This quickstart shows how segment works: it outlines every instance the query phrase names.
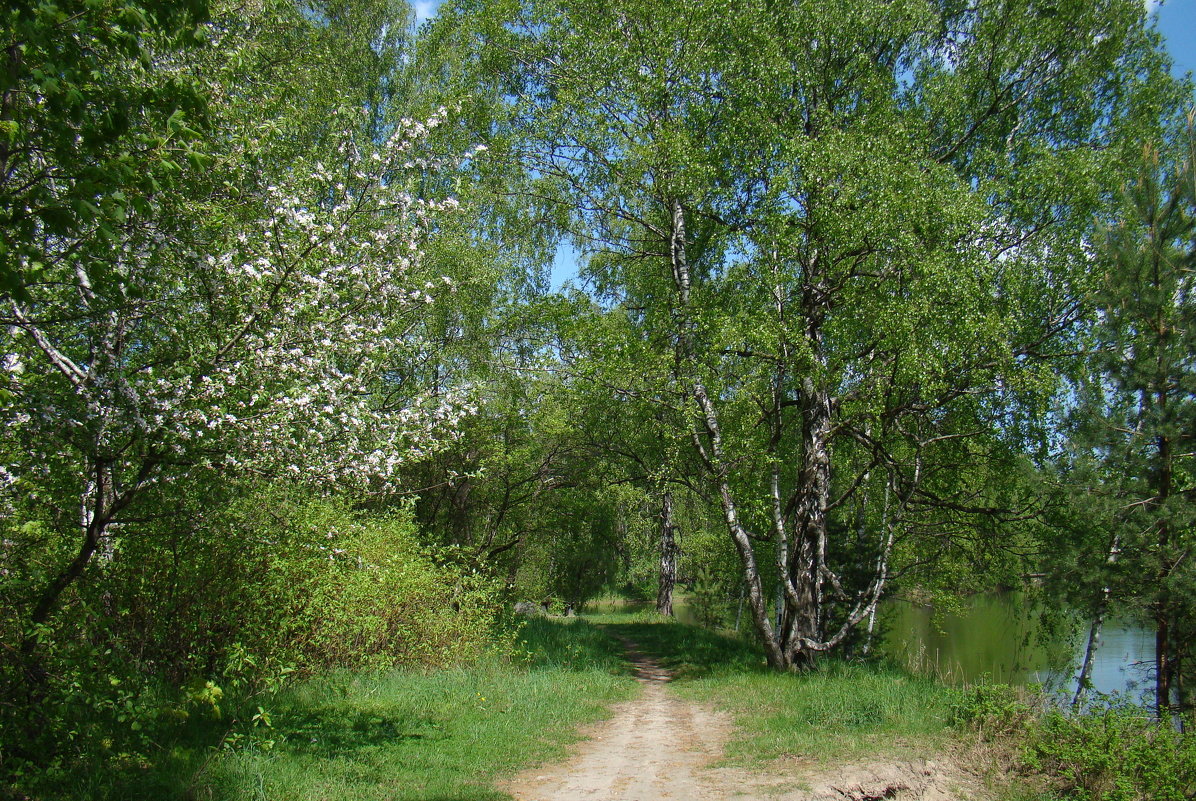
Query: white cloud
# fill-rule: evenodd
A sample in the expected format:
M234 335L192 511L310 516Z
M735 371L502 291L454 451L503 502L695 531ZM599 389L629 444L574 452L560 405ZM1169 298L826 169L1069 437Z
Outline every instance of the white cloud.
M1162 0L1144 0L1145 10L1148 15L1155 12L1161 4Z
M416 25L421 24L435 15L442 0L415 0L412 4L416 19L415 18Z

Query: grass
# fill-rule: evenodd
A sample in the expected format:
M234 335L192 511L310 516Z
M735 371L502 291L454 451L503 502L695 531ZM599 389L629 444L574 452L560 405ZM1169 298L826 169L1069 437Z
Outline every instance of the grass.
M751 762L790 757L827 762L885 755L893 757L931 756L947 743L948 690L936 684L881 666L851 664L827 660L821 667L795 676L772 673L719 673L680 687L682 694L727 710L734 714L740 732L729 748L728 756L734 761Z
M602 717L611 703L631 696L637 689L623 662L621 644L585 621L552 621L530 620L522 632L518 657L471 667L424 672L398 671L377 675L343 674L308 680L281 693L264 704L271 720L233 747L215 752L196 775L167 775L167 760L110 796L125 799L201 799L215 801L478 801L510 798L494 786L501 778L538 761L562 759L579 725ZM198 753L173 758L174 770L189 763L194 774Z
M781 674L767 668L761 649L745 640L686 624L613 614L591 618L613 635L636 643L638 648L676 672L675 691L680 695L731 712L738 731L728 750L728 758L735 763L752 764L788 756L820 763L886 754L896 757L932 754L945 746L950 736L947 723L951 692L942 685L891 666L845 662L828 658L816 669L793 674Z
M621 640L634 643L640 651L657 659L661 664L674 672L678 679L686 680L725 674L760 673L766 669L762 650L746 641L694 625L680 623L661 617L654 612L638 612L630 615L611 614L586 618Z
M823 668L799 674L778 674L767 669L759 649L747 641L640 612L629 614L610 613L569 622L539 619L528 622L521 649L523 665L499 664L424 674L400 672L374 677L352 676L330 677L300 685L274 701L270 747L253 747L222 755L208 766L196 796L213 801L239 799L464 801L507 798L494 783L529 763L562 759L579 723L600 718L610 703L635 692L622 659L622 641L629 641L677 674L673 689L681 695L732 712L739 729L727 755L734 763L751 764L791 755L818 762L886 753L896 756L932 752L942 745L948 698L944 688L893 669L827 660Z
M778 674L766 668L760 649L743 639L676 622L643 610L566 620L533 619L525 623L515 657L451 670L330 675L298 684L262 703L270 721L248 729L242 724L220 750L211 749L218 735L165 747L161 758L113 787L80 786L63 798L232 801L482 801L508 798L496 786L504 777L537 762L562 760L580 725L601 718L612 703L637 692L623 657L623 642L629 641L676 673L673 692L730 711L738 726L727 757L747 766L790 755L816 763L860 757L931 755L945 742L946 689L895 669L827 660L819 669L798 674Z

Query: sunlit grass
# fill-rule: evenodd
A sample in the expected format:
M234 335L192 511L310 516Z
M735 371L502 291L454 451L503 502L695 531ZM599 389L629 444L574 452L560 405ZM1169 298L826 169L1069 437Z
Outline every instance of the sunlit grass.
M844 662L830 657L814 670L782 674L767 668L761 649L746 640L675 622L611 616L596 619L618 621L603 626L612 634L636 643L637 647L676 672L677 680L671 687L681 695L728 711L735 717L737 732L727 752L735 762L754 762L788 756L820 762L883 754L901 756L913 753L929 754L945 744L949 691L941 685L890 666Z
M916 752L927 756L946 742L948 692L940 685L884 667L828 661L822 667L797 674L722 672L681 685L678 689L684 695L725 709L734 715L739 731L727 754L737 761L768 760L790 755L820 762L886 754L900 756Z
M620 644L597 628L581 620L564 621L530 620L521 632L516 657L474 666L424 672L398 671L381 674L339 674L307 680L264 702L270 725L259 725L233 746L214 751L193 749L144 772L139 778L99 795L96 788L73 797L136 799L202 799L220 801L480 801L509 798L494 786L501 778L533 763L563 759L581 724L601 718L612 702L633 696L637 686L627 674Z
M308 682L281 698L274 724L279 736L272 749L255 748L219 759L204 782L209 798L333 801L474 800L507 798L493 787L495 780L533 762L563 758L579 724L601 717L609 704L634 693L634 683L624 674L620 646L585 621L532 620L522 633L522 665L505 664L420 673L398 672L382 676Z
M761 651L749 641L661 618L653 612L637 612L584 619L528 621L513 658L470 667L424 672L400 671L383 674L339 674L305 681L264 702L270 726L260 725L234 747L213 751L192 745L114 792L80 791L79 798L299 801L478 801L507 798L495 785L522 767L564 759L580 724L601 718L612 702L630 697L637 691L622 655L625 641L674 671L673 693L731 712L737 724L727 757L743 765L791 755L814 763L873 756L930 755L945 742L946 689L895 669L827 660L818 670L781 675L766 668Z

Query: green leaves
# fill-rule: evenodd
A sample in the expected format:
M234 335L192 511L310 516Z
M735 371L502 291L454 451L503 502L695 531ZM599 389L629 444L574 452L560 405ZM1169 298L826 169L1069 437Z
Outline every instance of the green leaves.
M155 136L194 141L201 133L205 96L200 86L177 77L168 60L181 46L178 34L193 30L207 15L207 4L201 0L170 0L150 4L120 0L66 0L56 3L17 2L0 16L0 30L11 43L3 58L3 100L0 104L0 219L4 219L6 246L0 266L0 285L22 299L28 284L37 278L29 273L31 262L51 263L45 236L83 242L94 233L110 242L114 226L123 225L125 204L107 199L116 193L143 194L157 192L179 170Z
M877 525L877 496L903 498L886 524L910 535L939 531L948 541L962 518L983 529L990 521L974 498L1019 496L991 488L994 462L1010 460L1044 431L1041 414L1057 384L1048 360L1074 347L1094 225L1121 168L1111 155L1152 124L1144 109L1168 93L1137 1L965 4L842 2L807 4L693 2L664 9L641 2L542 1L488 6L502 25L521 104L514 106L529 169L544 188L535 193L569 211L569 228L590 250L586 270L602 309L586 333L593 373L638 396L672 403L670 422L712 449L717 424L727 460L707 466L728 488L752 531L816 531L821 507L856 508L857 521L832 520L831 526ZM857 576L876 552L832 542L827 559ZM768 477L776 467L784 521L771 520ZM901 556L920 559L916 544ZM712 409L693 402L704 393Z

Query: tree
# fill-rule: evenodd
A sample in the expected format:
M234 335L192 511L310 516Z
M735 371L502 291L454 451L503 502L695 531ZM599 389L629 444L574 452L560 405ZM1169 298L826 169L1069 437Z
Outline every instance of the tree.
M209 109L206 131L191 131L193 158L170 167L176 174L170 190L150 183L125 188L128 205L115 222L27 232L45 254L38 272L24 272L22 290L4 297L5 387L0 413L6 422L7 494L33 500L39 517L75 534L76 554L23 600L25 630L20 649L37 680L35 651L62 594L109 544L115 527L151 500L155 487L211 475L288 477L305 482L373 490L395 485L401 466L447 439L470 404L460 390L405 381L405 365L420 348L418 327L436 299L451 292L451 281L431 272L423 262L425 242L458 201L424 191L435 175L454 170L462 157L433 153L427 139L449 112L443 109L423 121L387 118L378 103L366 103L398 57L388 50L402 43L387 31L404 25L407 11L385 3L338 4L324 14L281 1L248 16L230 8L204 29L210 48L184 53L152 41L145 48L152 62L168 63L197 82ZM323 91L300 102L290 81L313 79ZM42 152L51 174L71 169ZM282 53L291 59L285 78L275 70ZM374 30L354 28L364 19Z
M590 272L603 302L621 310L663 354L655 392L669 401L721 504L726 528L740 555L755 628L774 668L795 668L842 644L873 610L893 577L968 544L975 532L1027 513L1022 497L991 479L1010 471L1052 382L1045 361L1068 345L1094 212L1136 118L1126 114L1139 87L1160 75L1138 3L908 3L738 4L700 2L665 8L634 2L461 3L445 15L492 52L512 53L509 88L522 115L528 165L572 216L574 234L595 255ZM772 570L781 598L771 615L763 571ZM848 515L865 522L866 537L844 537Z
M19 1L9 4L0 19L4 66L0 79L0 265L0 291L21 296L26 282L44 280L58 258L93 237L113 238L133 205L143 204L145 195L172 186L181 164L198 155L193 146L208 118L207 96L172 56L199 47L209 11L207 0L171 0L150 3L127 0L36 2Z
M1100 242L1099 281L1094 289L1094 349L1079 394L1065 483L1075 495L1073 499L1085 529L1075 542L1087 553L1071 564L1089 577L1081 583L1094 599L1090 653L1099 639L1100 622L1113 603L1143 607L1155 628L1155 704L1160 716L1185 708L1181 680L1192 629L1193 590L1196 578L1188 561L1196 515L1193 454L1196 419L1196 378L1191 357L1196 348L1196 299L1192 276L1196 262L1196 112L1189 112L1185 133L1143 145L1137 175L1123 187L1119 215Z

